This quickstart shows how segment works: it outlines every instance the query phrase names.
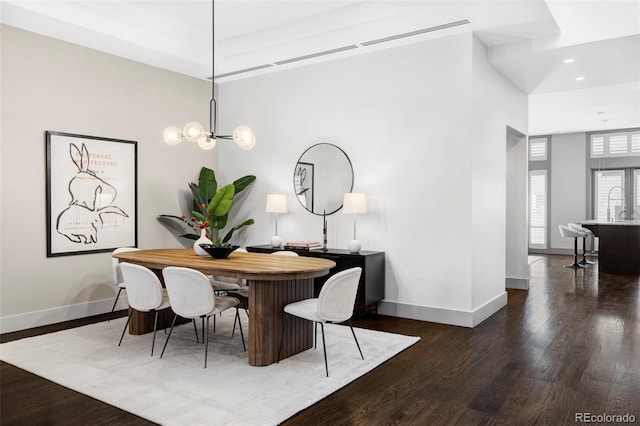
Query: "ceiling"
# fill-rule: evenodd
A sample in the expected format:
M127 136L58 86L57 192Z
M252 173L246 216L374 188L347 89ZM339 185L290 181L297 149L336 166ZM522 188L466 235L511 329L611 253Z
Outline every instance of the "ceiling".
M221 0L214 3L214 40L212 44L212 3L208 1L164 0L150 1L2 1L0 20L6 24L198 78L207 78L214 74L219 85L229 81L410 43L472 31L488 46L491 63L530 97L530 135L640 126L640 4L637 0L617 1L472 0L468 1L318 0ZM575 59L573 63L562 63L567 58ZM212 73L212 53L215 66Z

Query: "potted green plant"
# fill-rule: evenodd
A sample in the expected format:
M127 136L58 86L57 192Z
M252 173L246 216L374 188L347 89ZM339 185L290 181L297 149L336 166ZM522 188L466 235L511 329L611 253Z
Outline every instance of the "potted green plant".
M227 246L234 232L246 226L254 224L254 220L250 218L234 226L221 239L218 232L227 226L229 218L229 212L235 197L255 181L256 177L251 174L238 179L231 184L226 185L218 189L218 184L213 170L202 166L199 176L198 184L192 182L188 185L194 198L192 216L188 219L186 215L179 216L162 214L157 218L161 220L178 221L185 226L181 229L191 230L180 237L195 240L200 238L201 230L205 230L207 237L217 246Z

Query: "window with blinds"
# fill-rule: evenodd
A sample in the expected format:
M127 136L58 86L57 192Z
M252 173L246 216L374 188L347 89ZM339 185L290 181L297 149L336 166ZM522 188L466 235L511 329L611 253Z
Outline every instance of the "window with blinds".
M591 157L595 157L604 156L605 151L604 144L604 137L602 136L597 136L593 135L591 141Z
M590 154L591 158L600 157L613 157L636 156L640 155L640 131L632 131L630 132L620 132L600 134L595 134L591 135L590 146Z
M631 151L633 154L640 155L640 133L636 133L631 135Z
M623 208L625 174L625 170L609 170L605 171L595 171L594 192L595 219L601 221L607 221L614 220L620 213Z
M547 161L547 137L544 138L531 138L529 141L529 161Z
M543 249L547 247L547 219L547 170L531 170L529 174L529 248L539 248Z
M634 213L636 212L640 214L640 169L634 169L634 184L635 188L634 195L635 193Z

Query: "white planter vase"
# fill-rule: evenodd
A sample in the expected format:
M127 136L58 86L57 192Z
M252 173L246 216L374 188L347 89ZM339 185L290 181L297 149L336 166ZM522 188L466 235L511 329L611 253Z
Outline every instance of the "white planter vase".
M202 244L212 244L212 241L208 238L206 236L206 229L202 229L200 238L195 241L194 244L194 250L197 255L202 256L206 256L209 254L198 245Z

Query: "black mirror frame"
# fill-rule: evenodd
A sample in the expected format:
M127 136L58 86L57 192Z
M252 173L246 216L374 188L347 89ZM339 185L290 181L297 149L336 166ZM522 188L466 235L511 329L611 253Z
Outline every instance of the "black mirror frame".
M354 180L354 172L352 163L349 157L343 149L333 143L325 142L319 142L308 147L299 157L294 168L293 178L294 192L296 199L298 195L296 192L296 175L298 172L298 165L300 164L311 165L311 171L312 186L314 182L313 164L312 164L301 161L305 154L312 149L321 145L328 145L339 150L347 160L351 171L351 182L348 193L353 190ZM323 212L314 212L313 199L312 200L312 205L311 210L298 199L298 202L302 205L304 209L313 214L320 216L333 214L339 211L343 206L342 201L340 204L335 210Z

